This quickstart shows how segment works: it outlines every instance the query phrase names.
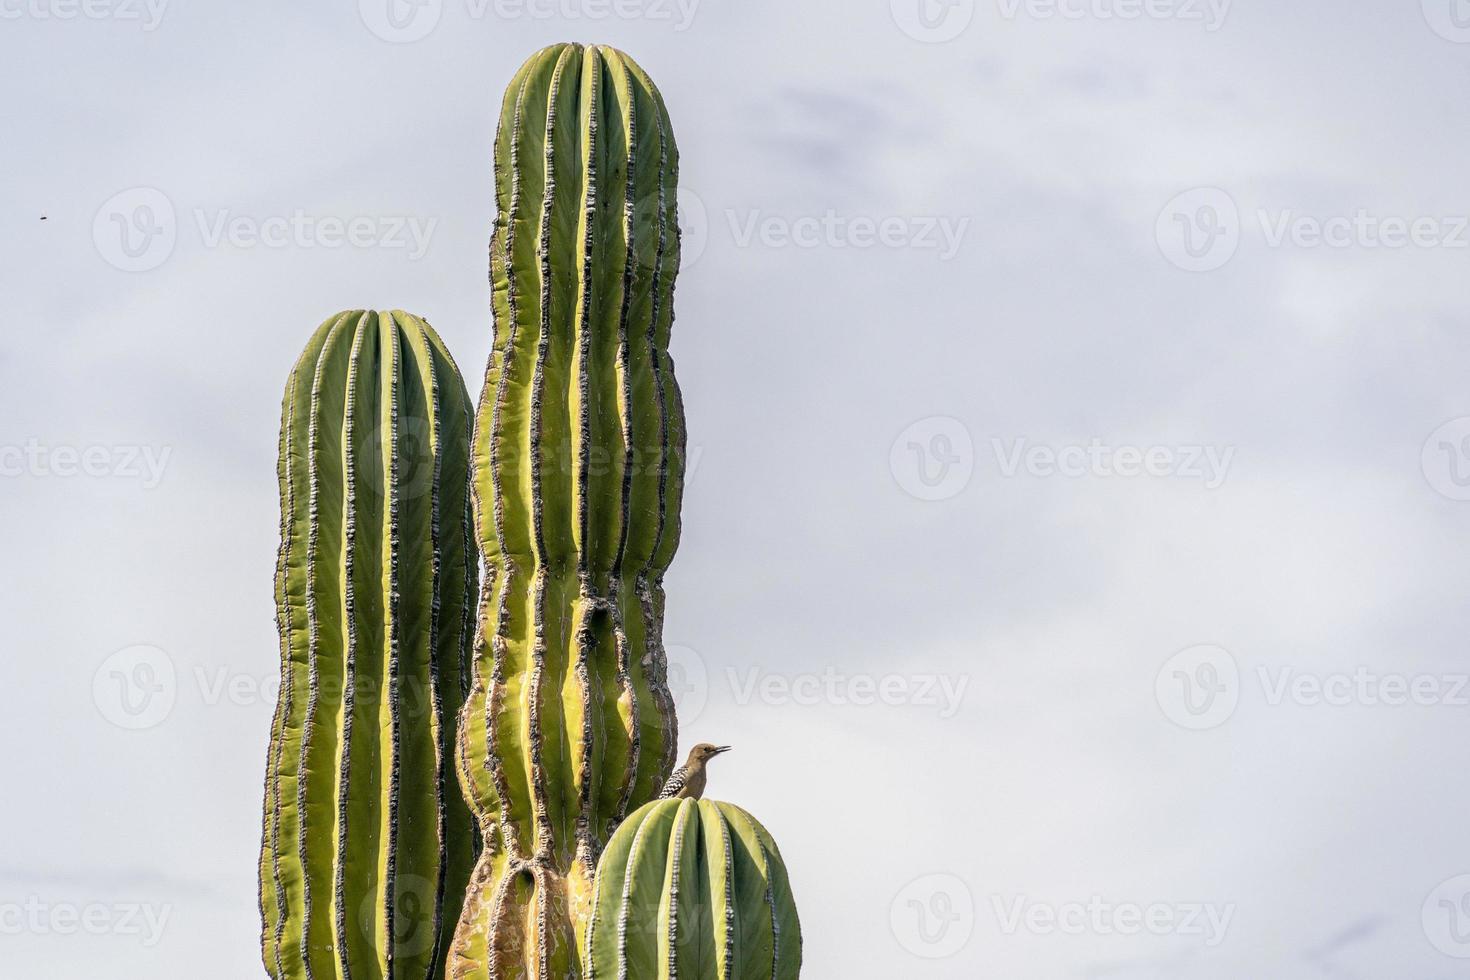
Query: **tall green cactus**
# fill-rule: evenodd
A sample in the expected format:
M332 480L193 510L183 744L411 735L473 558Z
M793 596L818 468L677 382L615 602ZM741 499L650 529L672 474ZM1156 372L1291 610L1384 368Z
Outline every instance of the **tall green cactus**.
M586 980L625 980L629 978L678 978L682 980L797 980L802 960L801 928L784 864L773 838L751 815L730 803L673 799L651 802L628 819L605 849L597 873L595 906L586 931Z
M680 253L676 211L677 153L663 100L641 67L615 49L562 43L535 54L516 74L505 97L494 155L498 215L490 251L495 337L474 431L475 524L486 560L472 690L460 724L461 780L485 839L451 955L450 975L465 980L579 977L578 935L589 911L597 856L625 814L654 796L673 767L677 731L662 645L663 577L678 544L684 446L682 407L667 349Z
M265 968L276 980L417 980L443 977L445 953L475 855L474 823L455 784L453 722L467 687L470 624L477 557L470 531L468 475L469 397L457 368L437 334L420 319L404 313L350 311L331 318L317 330L291 374L285 396L279 450L281 537L276 580L282 675L269 752L260 876Z

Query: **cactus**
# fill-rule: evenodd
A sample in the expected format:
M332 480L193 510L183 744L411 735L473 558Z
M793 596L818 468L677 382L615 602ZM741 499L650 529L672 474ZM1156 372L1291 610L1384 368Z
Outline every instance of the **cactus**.
M465 692L477 552L470 533L468 476L469 398L458 370L437 334L421 320L403 313L350 311L322 323L292 371L284 399L278 463L282 515L276 586L282 676L269 750L260 876L265 968L276 980L415 980L442 977L445 952L475 856L475 827L455 783L452 724Z
M742 809L726 802L669 799L647 804L626 821L605 849L597 873L595 906L586 931L586 980L669 977L681 980L797 980L802 957L800 924L779 850L767 830Z
M490 250L494 342L476 421L473 453L476 528L486 558L471 692L459 724L461 781L485 839L455 939L449 972L462 980L579 977L578 936L588 914L598 854L627 812L654 797L673 766L678 735L662 646L663 576L678 543L684 443L681 401L667 350L680 251L676 211L677 155L663 99L639 65L612 48L559 44L533 55L516 74L505 97L494 154L498 214Z

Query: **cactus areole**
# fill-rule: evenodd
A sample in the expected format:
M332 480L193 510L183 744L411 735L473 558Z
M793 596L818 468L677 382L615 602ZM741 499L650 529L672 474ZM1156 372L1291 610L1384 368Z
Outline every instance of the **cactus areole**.
M771 835L747 812L726 802L669 799L647 804L627 820L604 851L597 874L594 910L585 933L586 980L620 980L667 977L682 980L797 980L802 958L801 928L782 857Z
M291 373L284 399L279 454L281 537L276 579L282 684L269 747L260 886L265 966L275 980L428 980L444 976L444 959L474 857L474 823L455 785L453 721L466 691L476 560L468 509L469 393L436 332L409 314L353 311L334 316L317 330Z
M581 977L579 939L590 913L597 857L626 815L655 796L675 764L677 731L662 645L663 577L678 544L685 440L682 409L668 347L680 254L676 207L678 157L663 100L639 65L612 48L561 44L536 53L515 75L505 96L494 152L497 215L490 251L494 340L474 429L474 512L478 543L485 557L470 694L460 717L457 763L484 842L449 958L450 975L467 980Z

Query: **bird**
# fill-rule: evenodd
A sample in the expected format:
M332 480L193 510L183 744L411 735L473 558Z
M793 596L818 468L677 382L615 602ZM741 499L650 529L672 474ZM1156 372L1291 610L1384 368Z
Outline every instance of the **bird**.
M709 760L730 750L731 746L717 746L707 743L699 743L692 748L685 764L674 770L660 794L658 799L700 799L706 787L707 780L706 765Z

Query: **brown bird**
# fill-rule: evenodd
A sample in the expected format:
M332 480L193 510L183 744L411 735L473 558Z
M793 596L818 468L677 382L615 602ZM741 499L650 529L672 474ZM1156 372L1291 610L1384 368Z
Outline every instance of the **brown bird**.
M658 799L700 799L706 787L707 779L706 764L712 758L730 750L732 746L717 746L702 742L693 747L685 764L673 771Z

